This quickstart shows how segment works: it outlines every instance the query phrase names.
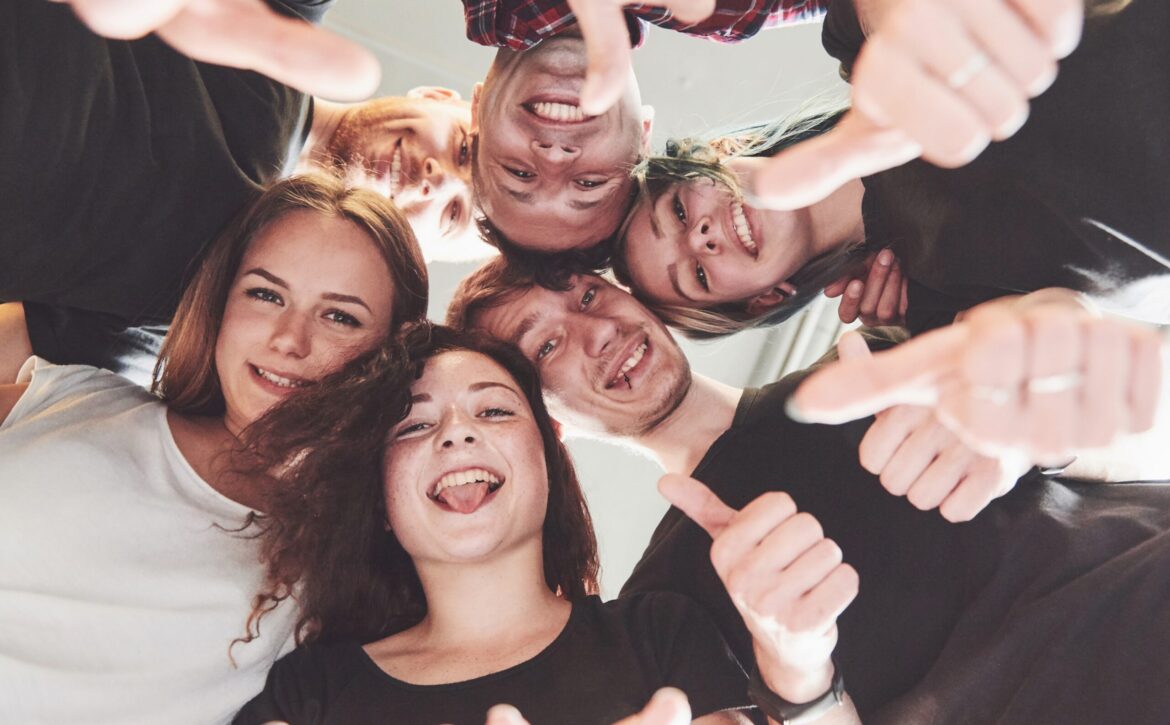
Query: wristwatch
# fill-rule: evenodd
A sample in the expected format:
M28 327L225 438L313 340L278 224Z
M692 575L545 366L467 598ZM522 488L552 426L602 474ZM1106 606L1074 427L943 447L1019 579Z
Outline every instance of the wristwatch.
M748 693L751 700L764 714L783 725L803 725L814 721L844 702L844 685L842 672L834 658L834 674L830 688L820 697L805 703L795 704L781 698L766 685L760 675L758 667L754 667L750 679Z

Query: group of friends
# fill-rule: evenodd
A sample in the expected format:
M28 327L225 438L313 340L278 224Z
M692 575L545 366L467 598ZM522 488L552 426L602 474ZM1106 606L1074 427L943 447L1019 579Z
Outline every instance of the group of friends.
M500 50L469 98L437 86L368 101L378 67L366 50L317 27L328 0L13 0L0 31L0 717L5 723L622 723L1164 723L1170 721L1170 403L1166 333L1170 318L1170 2L1148 0L463 0L469 39ZM767 28L814 20L852 88L849 105L810 104L794 118L650 146L653 112L643 102L629 61L651 24L719 42L744 42ZM602 601L594 527L563 436L576 432L624 442L661 464L660 492L671 504L618 597ZM812 367L757 389L738 389L693 372L674 335L710 338L781 323L823 294L840 297L841 320L865 322ZM487 258L459 287L442 323L427 321L427 261Z

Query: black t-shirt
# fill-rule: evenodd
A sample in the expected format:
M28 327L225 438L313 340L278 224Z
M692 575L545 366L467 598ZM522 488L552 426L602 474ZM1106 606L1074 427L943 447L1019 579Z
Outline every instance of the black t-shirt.
M893 247L910 279L908 325L916 332L951 322L956 312L996 296L1058 286L1107 295L1138 279L1158 279L1170 288L1170 268L1132 246L1132 242L1170 259L1170 42L1170 4L1162 0L1135 0L1117 15L1089 15L1080 47L1060 64L1057 80L1049 90L1032 101L1029 121L1013 138L992 145L972 163L950 171L919 160L864 179L863 215L870 244ZM823 27L824 45L849 72L864 39L851 1L833 3ZM1153 312L1170 320L1170 308Z
M814 514L860 575L859 595L840 617L837 656L848 689L866 722L925 723L1170 722L1170 698L1164 694L1170 675L1170 533L1170 485L1062 483L1032 474L969 523L949 524L936 512L922 512L889 493L857 463L857 447L868 420L839 426L799 425L785 416L783 404L804 374L799 372L763 389L745 391L731 428L714 443L693 473L733 508L740 508L768 490L786 490L801 510ZM676 590L707 608L745 668L752 661L751 638L709 562L710 537L673 507L661 521L622 593Z
M6 5L0 29L0 284L0 300L22 300L115 316L129 324L168 322L193 261L233 215L281 173L308 131L309 100L305 95L255 73L192 61L153 36L129 42L97 37L76 19L68 5L38 0L14 0ZM317 21L331 0L295 0L273 6Z
M269 675L264 691L243 708L234 721L238 725L283 720L296 725L360 725L364 723L483 725L487 709L502 702L516 706L532 725L559 724L608 725L641 710L657 688L673 685L687 693L695 717L723 710L746 707L745 675L703 610L683 597L667 593L653 593L604 603L594 595L574 604L567 625L557 638L534 658L503 671L459 683L421 686L402 681L382 671L357 643L302 646L277 662Z

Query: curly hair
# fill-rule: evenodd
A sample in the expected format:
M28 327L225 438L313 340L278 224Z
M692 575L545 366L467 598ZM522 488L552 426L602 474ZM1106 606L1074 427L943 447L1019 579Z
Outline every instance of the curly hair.
M490 338L422 322L407 328L401 338L363 356L311 388L284 401L246 431L251 463L245 475L263 475L268 482L267 511L254 521L266 567L266 585L254 601L242 642L258 637L263 616L290 597L301 606L296 631L297 642L373 641L416 625L427 613L424 593L412 561L392 532L384 530L387 518L383 494L383 459L388 432L410 412L410 388L430 359L447 351L467 350L485 355L509 372L528 401L541 436L549 482L549 496L543 529L544 577L550 589L570 601L598 592L599 563L593 526L571 460L544 405L536 371L515 347Z

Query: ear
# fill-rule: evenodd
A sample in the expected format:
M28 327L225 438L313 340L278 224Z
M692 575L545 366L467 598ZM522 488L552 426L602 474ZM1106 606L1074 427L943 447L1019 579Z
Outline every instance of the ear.
M755 317L765 314L779 305L796 293L796 288L787 282L783 282L766 292L758 295L749 300L746 307L748 313Z
M655 111L653 107L648 105L642 105L642 125L641 148L643 154L646 155L650 154L653 122Z
M478 133L478 108L484 84L478 81L473 87L471 103L471 117L469 133Z
M406 94L406 98L417 99L423 99L441 101L461 100L461 96L457 91L443 87L433 86L420 86L411 89Z

